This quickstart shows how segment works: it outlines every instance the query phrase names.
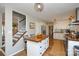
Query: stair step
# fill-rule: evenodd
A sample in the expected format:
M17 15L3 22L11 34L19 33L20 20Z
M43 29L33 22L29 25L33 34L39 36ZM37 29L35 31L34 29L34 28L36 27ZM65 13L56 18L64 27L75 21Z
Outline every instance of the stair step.
M19 31L13 36L13 46L21 39L26 32L27 31L23 32Z
M0 56L5 56L1 50L0 52Z
M5 52L5 47L0 48Z

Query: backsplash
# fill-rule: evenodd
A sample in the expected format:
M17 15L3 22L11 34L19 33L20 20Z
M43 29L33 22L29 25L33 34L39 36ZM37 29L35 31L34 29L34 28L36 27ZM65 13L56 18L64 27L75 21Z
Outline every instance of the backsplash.
M53 32L56 33L64 33L66 29L54 29Z
M79 32L79 25L71 25L69 29L72 31Z

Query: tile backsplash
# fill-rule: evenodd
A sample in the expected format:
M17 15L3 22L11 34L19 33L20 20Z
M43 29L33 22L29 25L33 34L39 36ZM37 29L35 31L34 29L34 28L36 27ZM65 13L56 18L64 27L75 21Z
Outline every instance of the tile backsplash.
M69 29L75 31L75 32L79 32L79 25L71 25Z
M64 33L66 29L54 29L53 32L56 33Z

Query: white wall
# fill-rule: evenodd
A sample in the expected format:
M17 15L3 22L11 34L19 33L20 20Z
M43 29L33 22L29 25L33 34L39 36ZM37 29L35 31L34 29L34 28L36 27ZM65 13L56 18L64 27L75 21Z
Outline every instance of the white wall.
M5 7L5 54L7 55L11 54L12 50L13 52L12 46L13 42L12 41L12 9L8 7Z
M73 11L70 11L66 13L60 14L61 15L54 17L56 18L56 22L54 24L54 29L64 29L68 28L69 20L70 15L71 16L75 16L75 10L71 10ZM74 17L73 21L75 19Z
M0 47L2 47L2 14L0 14Z
M31 21L32 22L35 23L36 26L36 24L34 20L30 18L32 17L28 16L26 18L26 27L27 33L30 37L30 34L35 34L36 29L30 29L29 25Z
M46 26L46 30L48 35L48 31L47 24L45 22L41 21L39 21L39 20L28 16L27 19L26 23L27 21L27 31L28 35L33 34L38 35L36 34L41 33L41 26L44 25ZM35 23L35 29L30 29L29 25L30 23L31 22Z
M54 29L67 29L68 27L69 21L66 19L57 21L56 22L54 25Z

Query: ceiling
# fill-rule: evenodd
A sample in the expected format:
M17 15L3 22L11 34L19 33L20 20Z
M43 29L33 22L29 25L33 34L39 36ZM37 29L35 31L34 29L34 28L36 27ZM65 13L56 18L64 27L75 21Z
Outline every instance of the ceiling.
M9 4L7 3L5 4L0 4L0 5L4 6L7 5L13 7L11 8L19 9L23 12L26 13L31 16L38 19L47 21L51 21L51 19L55 19L55 17L65 14L70 13L68 12L74 11L78 6L79 8L79 4L77 3L43 3L44 7L43 11L41 12L37 12L34 8L34 3L12 3L14 4L10 3Z

